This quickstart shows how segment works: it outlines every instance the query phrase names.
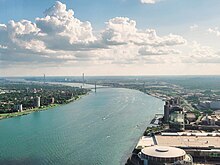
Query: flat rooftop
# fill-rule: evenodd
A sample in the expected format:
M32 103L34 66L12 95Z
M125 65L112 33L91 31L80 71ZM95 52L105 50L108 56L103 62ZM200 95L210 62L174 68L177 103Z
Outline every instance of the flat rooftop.
M153 145L168 146L173 147L188 148L186 147L199 148L203 147L205 148L220 149L220 136L203 136L206 134L202 134L200 135L199 133L197 134L201 136L186 135L182 135L181 132L178 136L176 133L169 133L166 135L155 135L155 139L152 138L154 137L146 136L141 137L138 143L135 148L138 149L142 149L146 147L155 146Z
M196 147L194 148L201 147L207 147L207 148L211 146L212 147L218 149L220 149L220 137L214 136L168 136L156 135L156 140L159 146L160 145L165 146L182 147Z
M142 136L139 141L135 148L138 149L143 149L143 148L155 145L152 137L148 136Z
M177 148L173 147L161 146L156 145L154 146L147 147L143 149L141 150L143 151L141 151L144 155L153 157L162 158L173 158L182 157L186 155L186 152L184 150Z

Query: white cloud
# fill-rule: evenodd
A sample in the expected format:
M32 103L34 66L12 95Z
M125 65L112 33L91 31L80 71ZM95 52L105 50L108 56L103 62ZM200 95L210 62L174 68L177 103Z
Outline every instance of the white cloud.
M141 0L141 3L148 4L154 4L160 1L161 0Z
M220 37L220 31L218 27L214 27L216 28L209 28L207 31L210 33L212 33L219 37Z
M197 24L193 24L195 25L190 26L190 30L193 31L197 30L199 26Z
M180 54L180 51L173 49L172 49L165 47L157 48L150 46L144 46L146 47L141 47L139 50L139 54L144 56L147 55L161 55L176 54Z
M2 45L0 45L0 49L7 49L9 47Z
M9 21L8 25L7 26L7 30L9 39L13 44L9 46L15 45L14 46L18 49L30 50L34 52L41 52L46 51L46 47L44 43L44 42L39 39L38 34L40 30L41 29L37 28L36 24L26 20L22 20L19 22Z
M211 48L212 47L202 45L199 43L195 41L193 41L190 45L191 51L190 51L188 56L184 56L182 60L182 63L208 63L220 63L220 57L216 51Z
M1 61L4 66L15 64L23 64L54 65L80 65L111 64L132 64L155 63L163 63L169 61L165 59L164 55L168 56L174 62L181 62L178 57L183 55L179 49L181 46L183 50L187 45L187 41L180 35L169 34L162 36L158 35L155 29L144 29L137 28L136 21L125 17L116 17L111 19L106 22L106 27L101 31L94 33L91 23L87 21L82 21L76 18L73 11L66 8L66 5L56 1L55 4L44 12L45 16L42 18L38 18L33 22L27 20L23 20L16 22L12 20L5 24L0 24L0 49ZM214 52L209 52L209 48L201 46L197 43L193 43L192 52L199 59L202 55L209 56Z
M103 41L107 43L108 44L125 44L131 41L137 40L139 38L136 38L137 31L136 26L136 22L125 17L118 17L111 19L107 22L106 23L106 28L104 32L102 33L102 37Z
M54 48L58 46L55 42L54 44L54 39L55 39L59 40L61 45L64 44L69 45L70 48L72 46L70 45L79 44L87 44L96 40L96 37L93 35L91 23L87 21L83 22L78 19L74 17L74 13L72 10L68 10L66 9L66 5L61 3L62 2L57 1L54 5L45 11L45 17L43 18L36 18L36 24L38 28L39 28L41 33L45 34L47 36L42 37L49 47Z
M61 50L70 50L87 49L91 43L91 47L96 46L92 44L96 39L92 33L92 25L88 22L83 22L73 17L73 10L66 10L66 5L61 3L57 1L54 5L45 11L45 18L36 18L36 23L27 20L23 20L16 22L12 20L7 24L0 24L0 45L1 59L8 61L12 60L19 61L23 59L24 61L28 61L28 58L34 60L38 60L37 56L42 63L42 58L46 58L45 62L49 61L46 59L51 59L51 62L55 60L55 64L57 62L56 57L57 59L58 54L66 53Z
M216 53L214 51L211 47L207 46L203 46L195 41L193 41L192 44L192 52L194 56L198 56L202 57L211 56Z
M186 41L182 36L170 34L166 36L160 37L157 35L155 30L153 29L146 29L145 31L141 29L137 29L136 26L136 22L126 17L116 17L114 18L109 20L106 24L106 28L104 32L102 34L102 38L105 43L114 45L121 44L133 43L137 45L142 45L163 46L168 46L181 45L186 43Z

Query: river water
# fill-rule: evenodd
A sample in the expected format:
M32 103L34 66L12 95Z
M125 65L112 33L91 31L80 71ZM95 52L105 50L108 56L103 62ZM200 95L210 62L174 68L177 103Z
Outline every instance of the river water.
M48 165L52 164L61 165L113 165L124 164L128 156L152 118L155 113L161 113L163 106L162 101L135 90L125 89L104 88L98 89L97 93L92 92L81 99L80 100L45 111L37 112L24 116L1 120L0 123L0 165L10 164L23 165L27 164L34 165Z

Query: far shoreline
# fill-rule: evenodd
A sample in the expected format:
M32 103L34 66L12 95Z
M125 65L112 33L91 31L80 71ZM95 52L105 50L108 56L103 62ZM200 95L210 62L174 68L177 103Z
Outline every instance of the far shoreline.
M28 115L35 112L45 111L56 107L62 106L68 104L72 102L74 102L81 99L84 96L88 95L91 92L89 92L83 95L79 95L76 99L74 98L67 100L66 99L66 103L60 104L51 104L47 106L42 106L37 108L29 109L25 110L21 112L8 113L4 113L0 114L0 121L4 119L7 119L21 116Z

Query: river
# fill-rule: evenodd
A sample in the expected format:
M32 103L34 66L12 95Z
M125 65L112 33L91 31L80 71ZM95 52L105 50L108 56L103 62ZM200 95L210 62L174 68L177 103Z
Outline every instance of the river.
M162 113L163 103L162 101L135 90L116 88L98 89L97 93L92 92L81 99L71 103L50 109L46 111L37 112L24 116L1 120L0 123L0 164L3 165L50 165L112 165L124 164L128 156L137 142L144 130L149 124L155 113Z

